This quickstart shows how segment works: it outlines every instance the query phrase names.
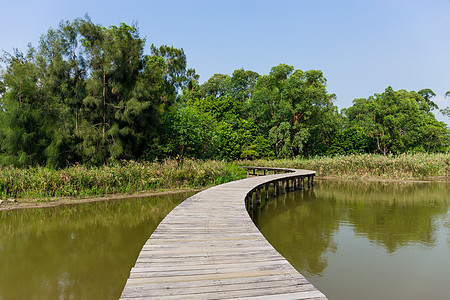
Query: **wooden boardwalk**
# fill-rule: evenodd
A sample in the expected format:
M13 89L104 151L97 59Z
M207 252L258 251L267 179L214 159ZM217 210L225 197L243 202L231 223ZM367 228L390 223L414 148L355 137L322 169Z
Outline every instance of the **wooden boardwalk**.
M273 183L283 183L287 190L299 187L304 178L313 178L314 171L296 170L290 173L253 177L220 185L201 192L187 199L175 208L159 225L143 247L121 295L121 299L284 299L328 299L290 265L267 241L253 223L246 210L247 197L254 194L261 197L261 188ZM291 182L290 188L285 184Z

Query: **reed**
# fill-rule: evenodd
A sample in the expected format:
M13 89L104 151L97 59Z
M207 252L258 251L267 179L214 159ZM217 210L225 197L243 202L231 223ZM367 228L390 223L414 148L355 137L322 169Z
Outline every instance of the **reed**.
M196 188L206 187L244 178L246 172L240 167L245 165L307 169L317 171L317 176L332 176L342 178L371 178L401 180L450 179L450 154L430 154L422 153L420 154L407 154L395 156L386 156L365 154L329 157L318 157L310 159L289 159L245 161L231 162L208 160L185 159L181 162L173 159L151 162L123 161L115 162L107 166L93 167L78 165L59 170L40 167L24 169L10 167L0 168L0 193L1 199L47 199L51 197L89 197L112 194L129 194L161 189Z
M310 159L287 159L264 161L266 160L248 161L242 161L238 163L242 165L280 167L306 169L317 171L317 176L331 176L343 178L371 178L401 180L416 180L437 179L450 180L450 154L438 154L418 153L416 154L389 155L387 156L367 154L327 157L317 157Z
M96 167L90 167L79 165L59 170L40 167L22 169L11 167L1 168L0 173L0 194L2 199L13 198L32 198L39 199L53 197L86 197L110 194L135 193L158 189L193 188L205 187L239 179L245 177L245 171L236 164L222 161L186 159L181 162L174 160L166 160L153 162L119 161L106 166Z

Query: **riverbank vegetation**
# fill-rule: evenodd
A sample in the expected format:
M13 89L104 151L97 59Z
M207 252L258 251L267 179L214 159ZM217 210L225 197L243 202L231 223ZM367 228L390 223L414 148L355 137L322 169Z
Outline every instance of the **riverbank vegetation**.
M409 154L396 156L390 155L386 156L366 154L329 157L318 157L310 159L243 160L232 162L209 160L186 159L182 161L171 159L151 162L121 161L108 165L96 166L89 166L77 165L57 170L45 167L36 167L24 168L8 167L0 169L0 193L2 199L16 198L28 200L45 199L51 197L72 197L76 198L98 196L112 194L130 194L159 190L184 188L191 189L202 188L244 178L246 173L242 166L266 166L316 170L319 177L337 177L345 179L419 180L448 180L450 176L450 156L446 154Z
M185 50L167 46L146 46L146 40L140 36L137 26L124 25L105 27L94 23L87 17L61 22L60 26L45 33L36 48L30 46L27 52L3 53L0 74L0 181L2 198L9 197L84 196L113 193L132 192L155 187L204 186L243 176L235 167L243 163L298 167L317 170L322 174L332 176L370 176L402 178L448 177L448 154L450 147L450 131L445 123L437 121L433 113L439 109L432 99L435 94L430 88L416 91L397 90L387 87L383 92L361 99L355 99L352 106L339 112L335 104L336 96L327 90L327 81L321 70L302 71L286 64L275 65L268 74L259 74L249 70L237 69L231 75L216 74L201 84L194 69L188 68ZM448 107L441 112L450 115Z
M89 166L77 165L57 170L45 167L36 167L24 168L8 167L0 169L0 193L2 199L13 198L30 199L54 197L86 197L110 194L137 193L158 189L201 188L239 179L245 177L245 171L236 164L222 161L200 160L186 159L182 162L175 160L169 160L149 162L123 161L113 163L109 165L95 166Z
M262 160L244 161L238 162L242 165L279 167L315 170L318 176L334 177L350 179L373 179L396 180L450 180L450 155L443 153L432 154L426 153L417 153L415 154L387 155L362 154L340 155L332 157L317 157L309 159L292 159Z

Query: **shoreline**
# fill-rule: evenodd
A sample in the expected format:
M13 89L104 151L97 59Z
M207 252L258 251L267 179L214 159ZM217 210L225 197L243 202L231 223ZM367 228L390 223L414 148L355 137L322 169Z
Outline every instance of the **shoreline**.
M129 194L114 194L98 196L93 196L88 198L63 197L39 199L23 199L15 200L15 202L9 202L8 200L4 200L0 205L0 211L5 211L21 209L46 208L66 205L87 203L114 200L148 197L154 196L188 192L198 192L208 187L203 188L191 188L169 189L163 189L150 191L146 191ZM325 176L316 176L317 180L353 181L371 182L390 183L417 183L450 182L441 178L434 178L425 180L413 179L388 179L372 177L361 177L357 178L347 177Z
M138 193L128 194L115 194L99 196L97 197L93 196L89 198L60 197L56 198L40 199L22 199L15 202L9 202L5 199L0 205L0 211L5 211L21 209L44 208L55 207L65 205L88 203L115 200L135 198L139 198L163 195L180 193L187 192L197 192L203 190L196 188L190 189L184 188L182 189L173 189L161 190L147 191Z

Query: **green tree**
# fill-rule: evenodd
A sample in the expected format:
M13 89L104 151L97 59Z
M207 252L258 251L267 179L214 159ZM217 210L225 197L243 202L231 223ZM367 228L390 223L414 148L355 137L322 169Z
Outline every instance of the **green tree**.
M217 138L217 158L226 160L245 159L252 159L273 157L274 155L267 140L259 134L257 128L253 122L238 118L235 122L231 123L223 121L219 123L216 130Z
M108 158L132 157L132 148L126 145L133 145L133 125L126 116L127 103L131 97L135 84L143 66L143 52L144 40L140 39L138 29L122 23L119 27L113 26L106 28L95 25L88 19L83 21L80 27L84 49L86 54L90 75L86 82L87 96L83 99L84 110L83 137L89 137L83 139L82 149L85 159L94 163L106 162Z
M205 113L201 113L193 107L189 106L176 106L171 108L166 115L163 122L163 132L161 146L162 153L183 159L184 157L211 158L214 156L215 148L215 132L216 122L212 117Z
M445 124L437 121L432 113L427 109L421 109L421 104L426 103L425 99L419 94L415 92L408 92L404 90L395 91L389 86L383 93L372 96L366 99L355 99L352 106L345 111L350 126L356 125L364 128L370 138L374 140L375 150L385 155L388 153L402 153L410 151L444 151L447 146L444 141L448 139L449 131L445 128Z
M218 98L222 96L224 96L230 93L231 89L231 80L230 76L223 74L214 74L213 76L209 78L206 82L201 85L201 90L203 97L212 96Z
M171 46L163 45L158 48L152 43L151 48L152 58L158 58L163 64L164 70L163 74L165 82L165 87L166 96L171 96L171 98L163 99L172 102L176 100L176 96L192 81L198 79L198 75L196 75L195 70L187 67L187 59L183 49L178 49Z
M273 68L269 74L258 77L253 96L249 101L250 119L254 120L260 131L270 142L276 155L282 157L292 157L296 155L311 155L325 153L330 144L334 133L339 127L340 118L336 108L333 103L335 96L326 91L326 81L321 71L312 70L304 72L300 70L296 70L291 66L282 64Z
M432 90L427 88L428 89L423 89L418 91L418 94L423 97L417 99L422 110L423 109L428 111L432 110L439 109L438 105L430 99L432 98L436 96L436 95ZM426 103L427 106L426 106L421 103ZM422 99L426 101L423 102L421 101Z
M47 33L40 38L39 50L36 57L36 61L39 73L39 80L51 117L47 121L52 123L47 134L50 136L50 143L45 151L48 166L62 167L79 160L80 156L76 149L76 145L79 141L79 126L83 100L86 96L85 82L86 78L86 70L83 57L79 52L81 50L79 46L79 20L72 22L61 22L58 29L49 29Z
M24 166L29 166L46 163L44 153L48 140L45 121L49 115L44 98L38 84L38 71L35 62L35 50L30 47L28 53L25 55L17 50L12 54L5 54L1 60L6 63L6 69L2 73L2 87L3 91L1 99L0 126L0 162L4 165Z
M340 155L356 154L367 153L369 150L369 146L370 140L366 133L364 129L358 126L355 126L336 133L332 141L332 143L327 153L329 155L342 154Z
M231 89L230 93L233 98L243 103L247 102L248 100L252 98L257 80L259 76L259 74L255 72L248 70L238 69L233 72L230 82Z

